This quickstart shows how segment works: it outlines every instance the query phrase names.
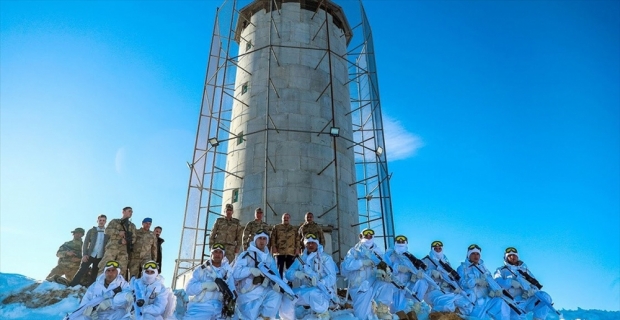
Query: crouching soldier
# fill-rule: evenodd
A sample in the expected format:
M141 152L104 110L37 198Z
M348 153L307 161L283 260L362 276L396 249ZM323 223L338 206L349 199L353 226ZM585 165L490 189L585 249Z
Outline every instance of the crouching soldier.
M331 256L323 252L323 247L319 243L318 237L310 233L306 233L304 243L306 250L297 258L286 272L285 276L286 280L292 281L296 279L300 280L301 286L292 290L298 295L299 299L295 302L288 299L283 299L282 306L280 314L282 319L290 320L295 319L294 305L308 306L313 313L314 318L323 318L328 319L330 316L328 310L331 301L336 299L335 288L336 280L336 276L338 269Z
M216 242L211 248L211 257L202 265L194 271L191 279L187 285L186 290L188 295L193 296L188 305L184 320L194 320L205 319L210 320L225 319L234 315L236 295L232 273L232 270L228 262L224 258L225 254L224 245ZM227 288L220 288L223 282Z
M407 256L414 257L408 251L408 240L406 236L402 235L397 235L395 239L394 247L388 250L385 255L385 262L393 269L392 279L399 285L403 287L403 289L394 290L394 301L391 307L391 311L397 315L399 319L418 320L416 312L421 310L421 301L424 297L429 286L428 282L424 280L424 271L417 268ZM415 302L413 310L407 310L408 299L413 299Z
M134 314L137 314L135 319L152 320L163 320L169 300L171 292L167 289L163 283L163 278L159 276L157 263L152 260L142 264L142 275L140 279L132 278L131 286L134 294L135 303L134 306Z
M105 263L104 273L98 277L96 281L89 287L84 296L77 311L65 319L103 319L112 320L123 319L130 311L133 300L133 295L128 284L120 274L121 269L120 264L116 261L112 260Z
M240 319L251 320L259 319L259 315L263 319L276 319L276 315L280 307L283 296L278 285L274 283L263 274L259 267L262 263L275 274L279 273L274 259L267 248L269 237L265 230L260 230L255 233L254 240L250 244L247 251L242 252L238 257L233 268L233 274L235 282L239 283L239 289L238 308L241 314Z
M533 319L538 320L546 319L549 310L553 309L551 297L545 292L540 290L542 287L529 270L525 263L519 259L517 249L513 247L509 247L505 251L503 267L498 268L494 276L500 286L509 291L512 296L519 307L526 312L521 315L516 314L515 310L511 310L511 319L526 319L526 313L533 312Z

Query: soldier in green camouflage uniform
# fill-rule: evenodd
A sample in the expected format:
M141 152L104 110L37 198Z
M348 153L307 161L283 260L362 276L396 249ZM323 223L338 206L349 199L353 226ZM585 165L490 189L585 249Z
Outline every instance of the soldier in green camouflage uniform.
M262 221L263 216L263 212L262 208L255 208L255 220L248 222L245 227L243 233L243 239L244 251L247 251L249 244L253 241L255 233L259 230L264 230L269 234L271 231L271 227L266 223ZM272 243L270 238L270 243L268 243L268 248L270 248Z
M225 255L229 262L232 263L236 255L239 251L242 239L242 232L243 230L238 219L232 217L233 213L233 208L232 204L226 204L226 217L217 219L212 229L209 239L209 245L211 248L213 244L220 243L224 245Z
M300 251L298 246L296 244L298 228L297 228L290 224L290 216L287 212L282 215L282 223L274 226L270 236L271 246L271 251L275 256L275 257L280 275L282 277L285 267L288 269L294 261L295 255L299 255Z
M307 212L305 216L305 222L301 224L298 230L297 241L300 251L303 251L305 247L303 242L306 234L311 233L318 236L320 244L325 246L325 240L323 232L322 227L313 221L313 213Z
M109 236L109 240L106 246L104 255L99 265L99 274L103 273L107 261L114 260L119 262L122 276L128 280L127 272L129 259L128 242L129 238L131 238L131 246L135 245L136 237L136 228L134 224L129 221L133 213L132 207L124 207L122 213L122 219L114 219L109 222L108 226L105 230L105 234Z
M59 258L57 266L53 268L47 278L64 275L69 283L73 278L80 266L82 254L82 247L83 243L82 238L85 233L84 228L77 228L72 232L73 236L73 240L64 243L58 250L56 256Z
M129 268L130 276L134 276L137 278L141 278L142 269L142 265L148 261L153 260L153 261L157 260L157 241L154 233L149 230L152 223L152 219L147 217L142 222L142 228L138 229L135 234L136 240L133 251L130 255Z

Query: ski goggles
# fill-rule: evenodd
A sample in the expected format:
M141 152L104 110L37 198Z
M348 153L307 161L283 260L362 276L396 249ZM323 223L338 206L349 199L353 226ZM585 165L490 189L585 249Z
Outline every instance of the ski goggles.
M400 235L395 238L395 241L399 243L403 243L408 241L407 237L403 235Z
M225 250L225 249L224 245L220 243L217 243L212 246L211 251L218 250L226 251Z
M374 236L375 233L374 230L370 229L365 229L362 231L362 235L364 236L368 236L369 235Z
M317 240L318 238L317 236L311 233L309 233L305 235L305 239L312 239Z
M443 243L440 241L434 241L431 243L431 247L443 247Z
M481 247L476 244L473 244L469 246L468 249L469 250L477 249L481 251Z
M505 252L506 254L515 253L515 254L518 253L516 248L512 247L507 247L509 248L506 248Z
M151 269L156 270L158 269L158 266L156 262L154 261L147 261L143 266L143 270Z
M110 267L119 268L120 266L119 262L112 260L108 261L105 265L105 267Z
M255 235L257 236L260 235L264 235L268 237L269 235L266 230L262 229L261 229L257 231Z

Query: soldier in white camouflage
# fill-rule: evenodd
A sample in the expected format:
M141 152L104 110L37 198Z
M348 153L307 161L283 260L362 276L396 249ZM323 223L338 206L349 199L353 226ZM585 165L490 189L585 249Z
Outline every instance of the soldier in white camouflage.
M226 204L225 210L226 217L217 219L212 229L209 239L209 245L210 249L215 243L221 243L225 248L225 255L229 263L232 263L237 253L238 255L242 240L243 230L238 219L232 217L233 213L233 208L232 204Z
M58 250L56 255L58 258L58 265L52 269L50 273L46 278L52 278L55 276L60 276L64 275L69 283L73 278L79 268L82 256L81 253L83 243L82 238L86 231L82 228L77 228L71 232L73 235L73 239L64 243Z
M258 230L263 230L270 234L272 228L266 223L262 221L263 215L263 211L260 207L255 209L255 220L248 222L245 227L243 233L243 245L244 251L248 249L249 245L253 240L254 236ZM268 243L268 248L271 248L271 243Z
M147 217L142 220L142 228L137 230L135 235L136 241L134 245L133 251L130 255L129 268L130 275L140 279L142 273L142 265L148 261L157 259L157 240L155 235L149 230L152 223L152 219Z
M305 215L305 222L301 224L298 230L297 239L298 246L301 253L305 248L304 241L305 235L309 233L313 234L317 236L321 246L325 246L325 240L322 228L320 225L313 221L313 213L308 211Z
M271 246L271 252L275 257L278 269L282 278L284 269L288 269L294 261L296 255L299 255L300 251L299 247L296 244L298 228L290 224L290 214L284 213L282 216L282 223L274 226L270 236Z
M109 240L106 246L104 255L99 265L99 274L103 273L106 262L112 260L116 261L120 264L121 274L127 280L129 279L127 275L127 268L129 260L129 254L136 240L136 226L128 220L132 217L133 211L131 207L125 207L122 211L122 219L112 219L105 230L105 234L109 236Z

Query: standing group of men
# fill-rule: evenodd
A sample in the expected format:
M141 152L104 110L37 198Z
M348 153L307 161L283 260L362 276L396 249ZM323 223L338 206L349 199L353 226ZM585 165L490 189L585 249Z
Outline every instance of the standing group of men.
M225 209L225 217L218 218L213 226L209 240L209 246L211 247L216 243L223 245L226 253L227 262L232 263L236 254L239 254L240 250L247 251L254 239L254 237L259 230L266 232L269 236L270 240L267 247L275 257L278 271L282 277L284 269L290 267L294 259L304 248L304 234L311 233L317 235L320 244L324 245L325 241L322 228L314 220L313 213L309 212L305 213L305 220L300 226L296 227L290 224L290 214L286 213L282 214L282 223L274 226L273 227L263 221L263 212L262 208L255 208L255 219L247 223L245 227L241 226L239 220L233 217L233 208L232 204L226 204Z
M118 219L112 219L106 228L107 216L102 214L97 217L97 225L86 231L86 239L82 241L85 231L82 227L72 231L73 239L61 245L57 252L58 264L50 273L47 278L55 280L64 275L70 287L80 284L88 286L95 282L98 275L102 274L106 263L110 261L118 261L121 267L120 273L127 281L132 276L141 277L142 265L146 262L152 260L158 262L158 272L161 273L161 246L164 241L160 236L162 228L158 226L154 231L150 230L152 219L147 217L142 220L142 228L136 229L135 225L129 220L133 213L132 207L124 207L122 211L122 217Z

